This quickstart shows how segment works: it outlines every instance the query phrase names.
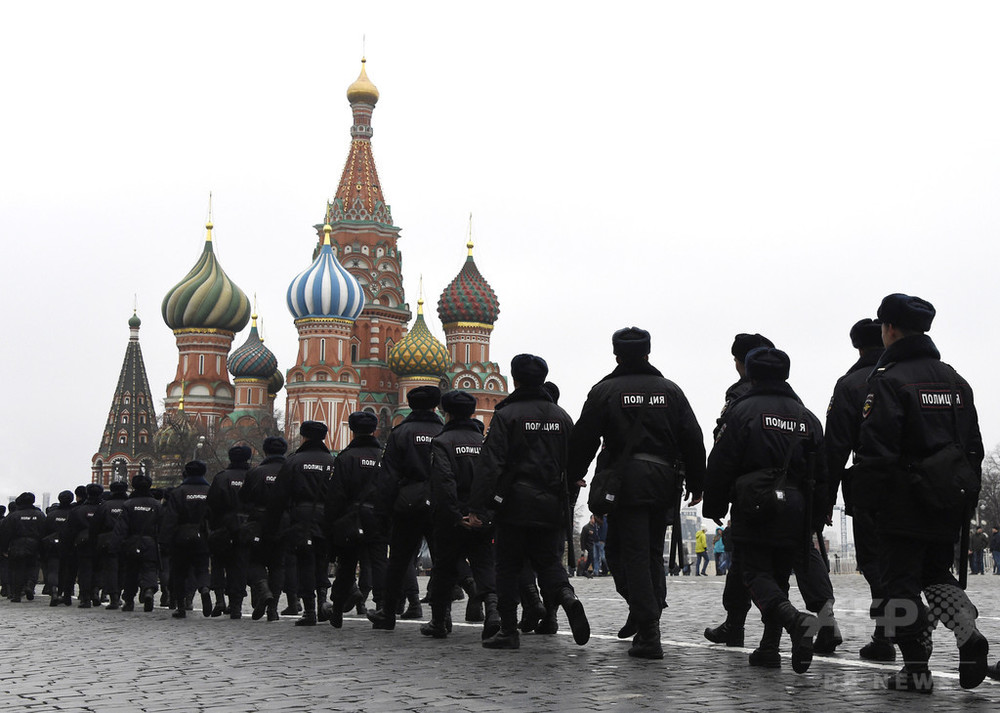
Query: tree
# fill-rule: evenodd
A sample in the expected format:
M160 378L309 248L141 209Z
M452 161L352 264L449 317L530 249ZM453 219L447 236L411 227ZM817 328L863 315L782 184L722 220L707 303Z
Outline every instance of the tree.
M984 524L984 530L989 531L991 527L1000 524L1000 443L985 456L982 466L982 479L978 505L974 516L977 524Z

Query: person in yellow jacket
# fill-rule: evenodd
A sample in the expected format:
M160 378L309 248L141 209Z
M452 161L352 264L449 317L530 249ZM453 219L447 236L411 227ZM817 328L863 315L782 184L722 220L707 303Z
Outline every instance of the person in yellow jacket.
M707 548L707 541L706 534L704 529L699 529L696 534L695 545L696 558L695 573L696 576L707 575L707 570L709 559Z

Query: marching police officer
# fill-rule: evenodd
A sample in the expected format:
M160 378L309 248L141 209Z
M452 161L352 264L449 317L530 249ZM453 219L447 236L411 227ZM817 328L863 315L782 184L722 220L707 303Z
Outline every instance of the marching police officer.
M437 386L422 386L407 392L407 400L412 412L390 432L382 458L382 466L393 495L392 527L383 596L379 609L367 615L374 629L394 630L398 602L402 592L404 576L419 551L422 539L426 539L433 555L433 537L430 504L429 479L431 440L442 431L443 423L434 410L440 402L441 392ZM418 601L411 601L411 607L415 613L420 609ZM419 599L418 593L410 592L411 600Z
M749 391L729 404L719 428L717 438L708 460L703 511L706 517L722 520L733 500L732 521L735 558L741 562L744 582L766 625L780 624L791 636L793 669L799 674L808 670L813 655L813 635L818 623L814 616L800 612L788 601L788 581L793 567L797 572L810 566L807 553L812 547L811 533L816 520L825 518L822 463L817 463L822 441L822 426L786 382L789 372L789 357L780 350L763 347L748 352L744 367L751 384ZM811 483L818 469L819 488Z
M57 606L63 603L70 604L73 587L73 580L71 564L72 541L69 535L70 515L73 508L74 495L71 491L65 490L59 493L57 506L50 509L46 516L46 524L44 540L48 541L46 582L50 585L50 606Z
M315 626L317 622L317 593L328 591L328 556L324 512L328 482L333 469L334 457L324 443L328 430L326 424L318 421L304 421L299 429L304 442L286 461L278 473L273 500L268 510L268 519L273 522L280 520L282 512L288 511L289 531L288 546L295 553L298 576L298 593L303 603L303 616L295 622L295 626Z
M124 564L123 611L134 611L135 599L138 592L145 612L152 612L158 577L158 538L162 507L159 500L150 495L152 480L141 472L131 479L133 491L123 506L122 512L115 524L114 536Z
M248 445L238 445L228 449L229 463L226 469L214 477L208 493L209 519L209 543L211 555L211 586L217 597L211 616L220 616L228 611L231 619L239 619L242 615L242 603L246 593L248 546L240 540L240 530L246 519L244 506L239 497L249 466L252 450ZM229 599L228 607L225 599L227 595Z
M375 522L375 505L373 501L379 489L381 446L373 434L378 426L378 418L372 412L360 411L349 415L348 423L353 435L351 442L336 457L327 494L326 511L328 539L337 562L336 575L331 590L330 624L336 628L342 627L344 612L352 609L365 598L356 582L355 572L359 564L374 569L372 577L375 599L381 602L385 568L385 546L371 543L385 526Z
M575 642L583 646L590 638L590 627L582 604L577 598L560 559L560 542L567 534L563 527L570 506L566 471L572 418L553 401L542 385L548 372L546 360L532 354L519 354L512 359L511 372L515 388L509 396L497 405L490 428L475 466L468 515L462 520L471 528L482 527L490 518L490 512L495 511L495 547L498 606L502 626L497 633L483 641L484 648L519 649L517 622L518 576L527 560L537 574L545 601L561 604L568 618Z
M119 480L110 483L110 495L101 503L90 523L91 530L90 537L95 546L95 568L97 579L104 594L108 596L110 600L106 610L119 610L121 600L120 575L120 552L114 536L115 524L122 513L127 496L127 482Z
M926 334L936 313L932 304L918 297L895 293L884 298L877 313L885 350L868 380L868 393L863 406L856 464L850 487L855 506L873 511L879 548L879 564L886 604L881 622L889 639L897 645L905 662L900 672L885 681L889 689L930 693L934 684L927 664L931 651L932 622L939 620L954 632L958 643L960 684L964 689L980 685L986 674L989 643L976 627L977 610L950 572L955 544L968 521L969 505L977 502L984 451L971 387L952 367L942 362L938 349ZM921 589L928 603L921 601Z
M172 616L179 619L186 617L187 582L189 577L193 579L195 588L201 596L203 614L206 618L212 614L212 603L209 586L209 555L206 520L208 512L208 500L209 484L205 477L207 467L204 461L197 460L185 463L183 484L172 489L166 499L159 536L159 544L170 551L170 586L176 610Z
M863 407L868 390L867 379L884 350L880 323L867 317L855 323L850 330L851 345L859 351L859 358L844 375L836 382L827 412L824 445L830 489L829 503L831 507L837 502L837 492L842 482L846 514L851 515L858 568L868 583L872 596L871 616L874 620L880 615L883 596L878 566L877 539L873 517L870 511L855 506L851 491L851 469L845 470L845 465L857 447ZM886 639L883 627L876 625L871 641L860 649L860 658L877 661L895 661L895 647Z
M44 534L46 518L44 513L34 505L35 497L33 493L25 492L18 496L15 501L17 508L0 522L0 551L8 557L10 602L19 603L24 595L29 601L34 599L34 579L38 571L38 559L41 547L41 540Z
M667 526L677 519L682 489L686 486L692 507L700 501L705 468L705 450L702 432L683 391L648 362L650 336L647 331L634 327L617 330L611 339L618 366L591 389L570 440L569 480L582 480L603 438L604 447L598 459L597 472L612 470L622 479L608 518L607 553L617 590L629 604L629 619L636 632L629 656L662 659L659 623L666 596L663 550Z
M467 559L475 582L475 591L485 604L485 618L482 636L484 640L493 636L500 630L500 618L497 607L493 550L491 533L485 528L474 530L463 526L463 517L467 514L472 485L474 464L481 450L483 439L483 423L474 417L477 403L475 397L464 391L454 390L444 394L440 403L446 415L446 422L442 431L432 442L431 465L431 501L433 512L435 550L431 583L431 620L420 628L422 634L439 638L447 637L453 588L459 578L459 564Z
M282 537L288 528L287 514L280 514L284 521L270 522L267 518L267 509L275 488L278 474L286 460L287 442L282 437L269 437L264 439L262 447L265 458L260 464L247 472L243 486L239 491L239 498L246 508L249 528L252 534L249 544L248 577L251 590L252 618L257 621L266 613L268 622L278 620L277 602L284 580L284 564L285 550Z
M95 558L96 543L91 540L92 531L91 524L102 502L103 486L98 483L90 483L85 487L86 499L71 510L69 532L75 551L79 589L79 608L91 608L100 604L100 597L96 587L95 576L96 556Z

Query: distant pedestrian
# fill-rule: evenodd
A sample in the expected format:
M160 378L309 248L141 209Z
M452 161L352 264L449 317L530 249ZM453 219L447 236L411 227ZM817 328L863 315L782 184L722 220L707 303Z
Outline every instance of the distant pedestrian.
M713 552L715 560L716 576L720 576L725 574L726 564L726 560L725 545L723 539L723 527L717 527L713 540Z
M696 563L695 564L695 575L700 576L707 575L707 568L709 563L709 559L707 551L707 537L704 529L700 528L696 533L695 542Z

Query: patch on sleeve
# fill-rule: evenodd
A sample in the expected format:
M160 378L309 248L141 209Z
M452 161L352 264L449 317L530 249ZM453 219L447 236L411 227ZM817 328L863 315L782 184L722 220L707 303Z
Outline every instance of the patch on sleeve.
M726 430L728 424L724 423L719 427L717 434L715 438L715 443L719 442Z
M862 418L865 419L869 416L873 407L874 399L874 393L869 393L866 397L863 407L862 412Z
M828 406L827 411L827 417L832 411L834 402L834 398L835 397L831 396Z

